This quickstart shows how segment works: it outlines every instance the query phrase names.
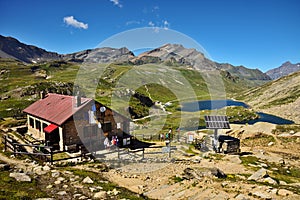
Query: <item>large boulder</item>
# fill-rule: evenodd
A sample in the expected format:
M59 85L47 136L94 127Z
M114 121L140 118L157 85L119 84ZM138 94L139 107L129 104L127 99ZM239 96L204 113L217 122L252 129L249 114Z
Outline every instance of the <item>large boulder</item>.
M257 181L258 181L264 178L268 177L268 174L266 169L262 168L260 169L253 174L248 178L249 182L250 180Z
M9 174L9 177L15 178L17 181L22 182L31 182L31 178L27 175L24 173L19 173L13 172Z
M88 175L87 177L83 179L82 183L91 184L95 183L94 182Z

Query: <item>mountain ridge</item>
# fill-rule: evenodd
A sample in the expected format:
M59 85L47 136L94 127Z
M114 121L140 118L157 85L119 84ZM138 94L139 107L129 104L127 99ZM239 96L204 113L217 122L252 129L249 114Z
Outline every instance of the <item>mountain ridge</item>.
M293 64L289 61L287 61L280 66L276 68L269 70L266 73L267 75L274 80L280 78L284 76L286 76L295 72L300 71L300 63Z
M31 45L27 45L18 41L16 38L0 36L0 57L7 58L13 58L28 63L33 63L57 60L60 60L81 63L85 62L92 63L107 63L111 62L122 63L129 63L139 65L149 63L161 63L163 62L168 65L182 66L200 71L209 71L216 70L226 71L239 78L254 81L268 81L272 79L258 69L250 69L243 66L234 66L230 64L217 63L205 57L204 54L192 48L186 48L180 44L167 44L152 50L143 53L137 56L125 47L117 49L117 48L106 47L100 48L90 49L68 54L60 54L53 52L49 52L43 49Z
M53 52L50 52L38 47L32 45L28 45L23 43L12 37L7 37L0 35L0 57L5 58L14 58L14 59L28 63L34 63L44 61L56 60L61 59L61 55L57 53Z

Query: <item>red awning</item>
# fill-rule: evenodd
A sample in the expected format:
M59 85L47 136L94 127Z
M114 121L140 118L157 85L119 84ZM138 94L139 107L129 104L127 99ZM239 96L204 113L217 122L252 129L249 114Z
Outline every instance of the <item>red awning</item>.
M44 132L51 133L52 132L57 128L59 127L53 124L51 124L49 125L48 126L44 128Z

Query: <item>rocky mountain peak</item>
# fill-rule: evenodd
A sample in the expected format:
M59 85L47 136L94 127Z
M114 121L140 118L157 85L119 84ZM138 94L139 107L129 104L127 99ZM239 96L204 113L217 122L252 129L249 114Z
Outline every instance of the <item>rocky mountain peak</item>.
M274 80L290 74L295 72L300 71L300 63L293 64L289 61L287 61L280 66L271 70L267 71L266 74Z
M65 55L63 57L65 60L79 62L99 63L118 62L125 62L133 58L134 54L125 47L120 48L120 49L108 47L104 47L102 48L98 48L87 50Z
M176 64L189 66L194 68L195 69L200 70L200 69L204 70L208 70L215 69L214 65L213 67L213 62L205 58L204 54L200 52L193 48L185 48L183 45L179 44L165 44L165 45L149 51L143 53L131 60L133 63L138 64L150 63L159 61L162 62L166 62L170 64Z

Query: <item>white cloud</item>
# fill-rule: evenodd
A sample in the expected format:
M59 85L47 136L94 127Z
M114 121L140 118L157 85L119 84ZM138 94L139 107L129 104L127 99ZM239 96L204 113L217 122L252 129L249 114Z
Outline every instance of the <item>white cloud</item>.
M142 23L139 21L134 20L130 21L127 21L126 24L127 26L135 24L139 25Z
M164 20L163 23L163 28L166 30L168 30L170 26L170 23L166 20Z
M110 3L111 1L114 5L119 7L122 8L123 6L120 2L119 0L110 0Z
M66 16L68 17L64 17L64 19L63 19L66 24L74 27L77 28L82 29L80 28L84 29L88 29L88 24L86 24L82 22L77 21L73 16Z
M149 26L154 27L155 25L151 20L148 24Z
M163 20L163 21L156 23L152 22L154 21L149 21L148 24L149 27L152 27L157 30L154 31L156 32L161 28L167 30L170 28L170 24L167 20Z

